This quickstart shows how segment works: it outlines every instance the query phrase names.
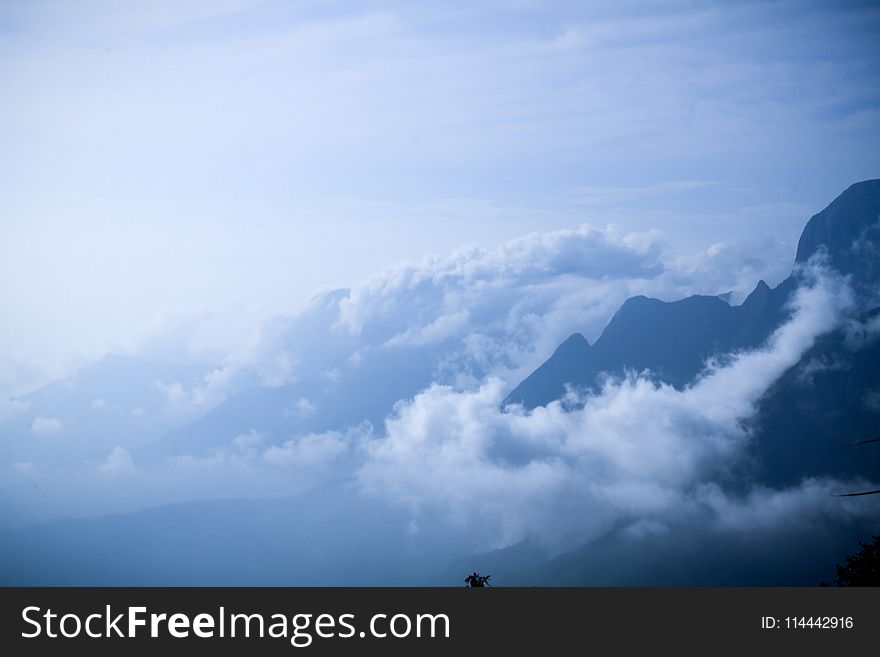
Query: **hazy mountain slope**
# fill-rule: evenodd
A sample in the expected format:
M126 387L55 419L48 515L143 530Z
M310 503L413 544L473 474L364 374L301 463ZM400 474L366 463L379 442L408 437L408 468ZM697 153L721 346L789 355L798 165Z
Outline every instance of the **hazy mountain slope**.
M150 445L138 451L135 456L149 460L184 454L201 454L211 449L229 445L236 436L253 431L264 433L270 442L280 442L296 434L345 429L366 421L380 429L384 418L398 400L407 398L430 384L437 355L429 350L405 346L383 348L366 353L357 364L350 364L337 376L330 371L293 384L271 388L261 387L247 389L235 394L201 418L169 433Z
M401 510L368 502L339 482L297 497L266 500L218 500L176 504L130 513L105 516L100 518L60 520L3 532L0 538L0 585L217 585L404 585L419 581L438 584L427 575L450 547L443 537L426 535L424 546L414 544L407 533L408 515Z
M0 422L0 458L9 463L26 462L36 459L43 463L68 460L72 457L102 457L115 446L131 447L148 441L189 419L172 408L167 387L179 384L188 388L198 384L211 368L203 365L178 365L156 362L134 357L109 354L98 362L81 370L65 380L55 382L15 400L20 411Z
M821 337L796 365L775 382L758 403L757 412L748 422L753 436L750 453L755 466L752 476L770 485L785 485L795 483L808 476L830 476L848 479L859 477L876 481L880 478L880 443L862 442L880 438L880 308L876 308L838 330Z

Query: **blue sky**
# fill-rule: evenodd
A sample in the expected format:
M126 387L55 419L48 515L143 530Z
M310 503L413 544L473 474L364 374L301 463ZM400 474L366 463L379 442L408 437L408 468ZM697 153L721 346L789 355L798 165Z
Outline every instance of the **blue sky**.
M162 315L199 309L237 318L296 310L315 290L354 285L389 263L474 242L489 248L523 233L616 223L628 231L661 230L670 249L687 257L726 242L793 259L794 243L806 219L854 181L880 176L880 11L869 3L757 2L491 2L471 3L214 1L208 2L4 2L0 10L0 136L5 154L0 160L0 302L6 311L0 334L0 391L16 391L99 355ZM230 345L246 328L236 325L205 340Z

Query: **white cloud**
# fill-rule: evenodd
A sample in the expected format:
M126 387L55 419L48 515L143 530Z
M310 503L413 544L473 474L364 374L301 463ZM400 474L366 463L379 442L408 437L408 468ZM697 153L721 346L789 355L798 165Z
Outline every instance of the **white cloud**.
M90 409L94 411L103 410L107 408L106 402L103 398L99 398L92 401L90 405Z
M651 278L662 271L662 235L656 232L627 233L614 225L599 229L584 224L581 228L530 234L507 242L495 249L487 250L476 247L461 248L444 258L427 258L419 265L399 265L385 270L352 290L340 303L339 326L357 335L373 324L383 321L395 324L388 329L400 329L390 335L413 328L412 323L422 321L422 328L447 315L456 317L467 308L467 302L479 301L484 304L501 303L515 291L525 293L572 279L594 280ZM424 316L430 309L434 314L429 319Z
M808 478L798 486L780 490L755 485L745 496L736 497L725 494L716 484L708 484L702 487L698 494L699 500L712 511L716 527L744 532L758 532L794 527L804 523L805 519L820 523L823 518L870 517L878 512L878 503L867 499L864 504L857 500L838 498L840 492L849 490L836 481L829 479Z
M221 359L222 363L193 386L171 381L156 381L154 385L166 398L166 410L180 418L193 417L210 409L236 390L252 385L279 386L324 377L336 382L358 367L364 356L381 347L422 349L440 379L470 386L491 373L512 382L522 379L571 333L578 330L593 339L626 297L643 292L671 298L700 287L707 278L702 271L694 276L675 263L668 263L668 249L660 232L627 232L613 225L598 229L584 224L578 228L534 233L511 240L493 249L463 247L444 257L430 256L418 264L399 264L384 269L351 290L337 290L314 298L304 310L290 317L265 315L243 334L236 349ZM211 323L195 317L170 315L169 336L157 338L156 343L196 341ZM303 418L314 413L315 399L308 398L289 412ZM180 357L188 361L197 350L188 347ZM156 319L160 330L165 320Z
M221 402L241 384L241 378L248 376L237 364L230 364L208 371L198 383L188 387L179 382L172 382L168 383L157 380L153 382L153 386L164 396L166 403L166 410L179 418L192 418L209 410Z
M712 294L732 291L731 302L735 305L741 303L754 288L757 282L763 279L772 286L786 277L790 272L793 258L791 245L777 240L756 240L746 239L735 244L716 242L703 251L671 257L664 275L668 282L667 288L681 290L700 288L698 292Z
M311 417L316 413L318 408L316 404L305 397L301 397L295 403L292 411L287 411L286 413L300 419Z
M36 435L47 435L60 433L63 429L63 424L60 419L54 418L36 417L31 424L31 432Z
M345 453L352 448L352 436L336 432L324 432L326 433L302 435L287 441L281 445L271 447L264 452L263 459L266 463L274 466L310 468L326 465L336 460Z
M815 270L804 272L810 282L795 294L793 319L776 331L764 348L739 354L725 367L709 365L698 381L682 391L635 376L606 382L600 394L584 397L580 408L568 411L559 401L528 413L519 407L500 410L505 388L499 380L491 380L475 391L458 391L448 386L433 385L409 402L401 403L386 425L387 437L369 444L369 458L358 473L366 490L407 504L415 516L435 514L472 531L476 540L499 547L535 534L555 548L570 547L600 535L621 522L659 522L717 501L717 489L710 496L705 487L739 455L749 438L740 421L752 413L754 404L767 387L807 350L817 335L831 329L851 302L847 286L838 278Z
M246 433L236 436L232 441L232 445L237 449L244 451L246 451L259 446L266 440L266 436L256 430L253 429Z
M619 305L631 294L652 292L673 296L688 285L663 275L666 246L658 232L627 233L614 225L599 229L584 225L578 228L535 233L509 241L492 250L465 246L444 257L428 257L418 264L400 264L383 270L340 297L327 317L335 330L329 333L348 356L322 369L326 372L341 363L354 367L369 347L416 347L432 351L436 372L444 381L477 381L491 373L510 381L521 379L544 359L571 333L579 330L594 339Z
M368 357L375 359L380 347L416 349L435 381L472 389L488 376L497 376L513 386L542 362L573 332L580 332L593 342L624 299L639 293L672 300L693 293L714 294L734 289L741 298L754 287L758 273L766 272L765 263L752 250L716 243L704 252L690 257L674 257L660 232L654 231L628 232L615 225L598 228L583 226L530 234L508 241L493 249L462 247L445 256L428 256L417 264L403 263L385 268L350 290L336 290L314 298L304 310L290 317L265 315L230 354L198 384L185 386L178 382L155 382L166 399L168 411L180 418L193 417L210 409L236 390L253 385L276 386L324 378L335 386ZM316 413L314 394L287 411L288 417L307 418ZM196 322L200 336L205 324Z
M465 331L470 325L470 313L465 309L449 314L440 316L424 326L408 328L405 332L395 335L384 344L388 346L413 345L419 346L437 343L454 337Z
M211 470L236 469L247 469L259 462L266 444L270 442L271 437L265 433L252 428L247 432L238 435L231 439L228 444L213 447L203 454L189 454L177 455L170 458L170 463L175 466L189 468L197 468Z
M790 252L783 255L780 266L770 269L759 254L778 255L778 243L739 248L720 242L693 256L675 256L658 231L627 232L612 224L600 229L584 224L578 228L534 233L505 242L496 248L463 247L444 257L427 257L417 264L402 263L382 270L348 292L335 292L318 317L314 312L289 321L290 332L275 331L275 346L264 351L277 363L282 342L292 352L301 376L334 371L344 378L346 369L356 367L371 349L379 346L421 348L433 361L433 376L440 382L471 388L490 374L514 385L542 362L573 332L581 332L592 342L626 298L638 294L673 300L695 293L712 294L733 291L738 302L753 289L759 277L773 270L769 280L781 279L790 262ZM332 344L326 351L330 358L317 367L305 344L315 344L315 339ZM314 327L324 325L320 338Z
M115 446L106 459L99 467L100 470L108 474L115 475L122 474L133 471L134 467L134 462L129 452L121 446Z
M366 422L342 431L330 431L297 435L278 444L274 444L270 435L253 429L237 436L226 445L214 447L201 454L187 454L170 457L170 463L174 466L224 472L236 471L266 472L265 467L298 469L312 481L319 481L321 476L325 476L329 467L337 467L332 471L339 475L350 467L352 462L361 454L364 441L372 434L372 427Z

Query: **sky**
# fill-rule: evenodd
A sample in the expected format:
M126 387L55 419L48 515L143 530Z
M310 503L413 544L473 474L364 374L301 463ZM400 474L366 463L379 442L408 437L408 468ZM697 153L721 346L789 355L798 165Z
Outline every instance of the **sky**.
M737 272L738 259L774 284L787 273L802 225L851 183L880 175L880 11L870 3L758 2L488 2L474 3L205 1L136 3L11 1L0 4L0 143L5 144L0 163L0 394L18 394L112 350L135 351L170 324L209 318L199 337L217 356L237 345L269 314L294 312L319 290L357 286L393 263L447 254L468 243L491 249L521 235L617 224L624 234L659 238L668 262L686 263L735 244L726 271Z

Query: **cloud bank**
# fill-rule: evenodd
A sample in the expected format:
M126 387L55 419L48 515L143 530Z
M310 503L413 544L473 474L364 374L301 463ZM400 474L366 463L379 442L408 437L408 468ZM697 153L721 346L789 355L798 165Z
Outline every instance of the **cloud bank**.
M599 537L616 528L627 527L629 532L661 532L691 516L721 527L747 527L750 522L770 524L799 509L828 510L831 501L812 507L811 502L834 487L828 482L807 481L800 489L781 491L754 488L745 495L727 492L720 483L748 446L749 435L742 423L752 412L755 402L773 381L797 361L819 335L833 328L852 301L845 280L814 266L792 301L793 318L772 335L763 348L737 354L725 366L709 363L698 382L680 391L632 373L622 380L608 380L599 394L552 403L528 413L519 407L499 408L506 389L502 382L493 378L475 391L459 391L450 386L434 385L407 402L401 402L386 423L387 437L369 443L369 457L358 473L363 487L374 495L386 496L409 508L416 522L436 517L470 534L479 545L498 547L535 537L553 550L569 549Z
M812 479L786 489L733 485L733 470L750 457L747 421L764 391L812 345L816 337L844 322L853 297L846 282L816 261L798 273L803 285L792 298L792 317L760 348L707 364L699 379L680 391L638 372L606 381L598 394L575 395L531 411L501 405L509 389L573 330L596 336L625 297L640 293L667 298L729 289L727 279L703 276L728 249L720 244L686 261L671 254L661 234L583 227L524 236L493 249L466 247L449 255L387 268L357 287L319 295L302 314L269 319L236 351L185 385L175 376L146 385L160 403L144 413L178 414L183 419L205 413L235 391L287 385L260 400L284 400L284 423L271 427L248 423L232 432L215 422L192 448L172 450L158 461L139 461L138 452L114 439L99 454L55 468L30 455L11 461L5 496L18 500L12 518L53 507L50 513L96 514L204 498L273 497L331 490L346 501L327 516L348 523L353 513L406 514L405 529L398 534L370 538L380 550L405 547L427 554L473 553L528 541L557 556L585 545L630 545L663 539L674 549L689 537L714 540L757 532L771 544L777 527L802 528L825 522L875 517L877 504L832 498L833 492L864 483ZM379 421L338 421L330 428L295 429L334 412L327 389L358 395L370 386L380 387L407 367L423 368L425 383L375 411ZM99 418L116 413L106 394L97 390L83 398L81 412ZM47 414L31 419L21 403L13 413L34 433L63 429ZM876 321L851 326L850 341L857 346L875 338ZM321 503L309 502L314 518L326 517ZM78 416L64 416L64 434L74 427Z
M718 294L732 291L741 300L755 284L754 274L783 276L768 265L776 256L770 248L763 256L723 244L686 256L674 253L660 231L627 232L615 224L599 228L584 224L577 228L529 234L489 249L473 246L462 247L445 256L430 256L417 263L401 263L385 268L354 287L317 295L304 310L291 316L265 316L252 320L247 330L229 332L237 337L226 353L216 347L220 342L205 338L220 320L214 313L158 316L146 335L129 344L130 351L160 358L164 352L183 360L213 357L217 363L196 385L187 387L176 381L160 381L155 385L165 395L168 410L190 418L217 405L232 393L252 385L279 386L319 378L339 378L356 369L366 357L382 358L382 351L415 347L433 364L430 374L436 382L474 388L488 376L496 376L513 385L535 368L572 332L580 332L594 340L624 299L639 293L670 300L695 293ZM190 344L215 345L209 352L196 349Z

